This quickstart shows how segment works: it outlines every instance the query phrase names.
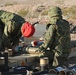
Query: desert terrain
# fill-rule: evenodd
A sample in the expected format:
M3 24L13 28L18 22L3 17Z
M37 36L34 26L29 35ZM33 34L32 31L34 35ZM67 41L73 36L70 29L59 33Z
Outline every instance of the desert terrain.
M39 20L40 20L40 23L45 25L48 21L47 14L48 10L52 5L57 6L58 6L62 9L63 13L64 20L65 18L67 20L75 26L76 26L76 0L0 0L0 10L4 10L12 12L20 15L26 19L24 20L31 22L29 23L33 23ZM69 63L74 64L76 64L76 60L75 62L76 56L75 58L76 54L76 33L72 34L71 35L72 47L72 51L69 57L70 57L71 60L69 60ZM72 10L73 9L75 10Z

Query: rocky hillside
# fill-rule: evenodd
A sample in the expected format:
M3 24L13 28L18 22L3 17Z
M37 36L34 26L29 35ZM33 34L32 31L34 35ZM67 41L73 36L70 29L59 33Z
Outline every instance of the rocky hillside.
M76 0L0 0L0 10L5 10L16 13L20 15L26 19L28 21L33 22L39 20L41 20L41 23L45 23L48 22L47 13L50 6L55 5L61 7L62 10L63 8L63 14L64 18L69 20L70 21L74 23L75 26L76 21L75 23L76 15L75 17L76 14L75 13L76 11L73 11L75 10L76 10L76 4ZM73 10L72 9L73 7ZM73 12L70 12L71 11Z
M20 4L31 5L29 6L34 5L42 4L53 5L62 6L69 7L73 5L76 5L76 0L0 0L0 4L3 5L8 3L11 4L15 4L13 3L18 4Z

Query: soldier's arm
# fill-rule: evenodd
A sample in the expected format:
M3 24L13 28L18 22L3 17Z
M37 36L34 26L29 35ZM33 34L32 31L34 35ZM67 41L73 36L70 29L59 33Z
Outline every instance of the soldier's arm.
M50 25L50 26L46 32L45 36L44 37L44 43L38 48L42 48L40 49L45 48L46 49L52 45L54 39L55 31L55 25Z

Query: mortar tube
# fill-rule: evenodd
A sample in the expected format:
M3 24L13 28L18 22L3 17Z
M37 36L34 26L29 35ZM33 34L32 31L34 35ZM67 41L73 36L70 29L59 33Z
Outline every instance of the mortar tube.
M37 49L39 48L32 47L28 47L30 48L26 48L26 52L32 54L39 54L39 52L37 52Z

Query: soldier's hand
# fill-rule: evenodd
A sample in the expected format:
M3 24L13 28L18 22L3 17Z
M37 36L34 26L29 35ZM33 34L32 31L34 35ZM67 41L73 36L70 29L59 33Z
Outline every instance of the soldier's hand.
M45 50L45 48L43 47L39 47L37 51L36 49L36 52L44 52Z
M42 50L38 48L36 51L36 52L40 52L38 53L43 52Z

